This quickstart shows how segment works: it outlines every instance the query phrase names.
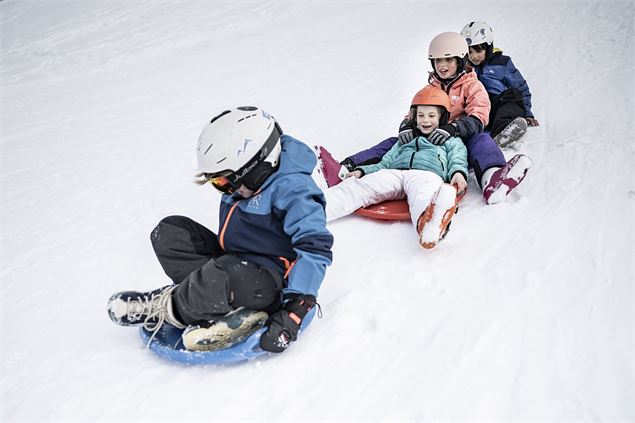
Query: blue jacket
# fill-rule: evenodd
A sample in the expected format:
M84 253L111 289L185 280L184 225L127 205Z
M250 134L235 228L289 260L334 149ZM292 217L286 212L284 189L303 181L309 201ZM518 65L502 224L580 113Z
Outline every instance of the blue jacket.
M501 50L495 49L492 55L485 60L481 65L474 67L479 80L482 82L490 96L498 95L510 88L514 88L520 91L522 95L527 117L533 118L534 116L531 110L532 105L531 100L531 93L526 81L520 72L513 63L511 58L502 54Z
M287 285L283 292L310 294L316 297L327 267L332 261L333 235L326 229L325 198L313 180L311 174L317 162L316 157L309 147L284 133L281 137L282 151L278 170L268 177L259 190L250 198L245 199L236 194L222 196L220 208L219 243L225 251L251 262L286 275Z
M384 155L379 163L357 167L367 174L383 169L415 169L431 171L440 176L444 181L449 182L454 173L459 172L463 174L467 181L467 150L461 139L457 137L450 138L441 146L433 145L422 135L405 144L398 142Z

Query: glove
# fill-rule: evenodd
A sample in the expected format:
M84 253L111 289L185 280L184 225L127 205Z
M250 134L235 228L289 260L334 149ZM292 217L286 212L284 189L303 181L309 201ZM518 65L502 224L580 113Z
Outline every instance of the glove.
M356 164L349 158L347 158L340 162L341 166L342 165L350 172L354 170L356 166Z
M299 295L285 303L284 308L271 315L267 322L267 329L262 335L260 339L260 347L264 350L276 353L284 352L291 341L296 341L302 320L306 315L316 304L316 298L311 295Z
M435 145L443 145L449 138L458 135L458 129L456 125L452 124L447 124L440 126L429 134L427 138L429 142Z
M416 126L412 120L407 118L402 121L399 127L398 141L402 144L406 144L411 141L415 136L414 130Z

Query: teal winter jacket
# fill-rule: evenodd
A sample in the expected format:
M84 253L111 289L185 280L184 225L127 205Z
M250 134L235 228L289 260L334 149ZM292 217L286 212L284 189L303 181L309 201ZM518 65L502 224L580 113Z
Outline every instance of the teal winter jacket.
M414 169L430 171L440 176L445 182L449 182L456 172L461 172L467 181L467 150L461 139L457 137L451 137L444 144L439 146L431 144L424 136L420 136L405 144L398 142L384 155L379 163L357 167L367 174L384 169Z

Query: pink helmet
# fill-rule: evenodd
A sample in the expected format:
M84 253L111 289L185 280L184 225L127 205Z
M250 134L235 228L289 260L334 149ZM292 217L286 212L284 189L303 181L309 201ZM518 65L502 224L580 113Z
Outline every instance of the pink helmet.
M429 59L456 57L463 59L468 53L468 45L466 39L460 33L452 32L445 32L438 35L430 42L428 54Z

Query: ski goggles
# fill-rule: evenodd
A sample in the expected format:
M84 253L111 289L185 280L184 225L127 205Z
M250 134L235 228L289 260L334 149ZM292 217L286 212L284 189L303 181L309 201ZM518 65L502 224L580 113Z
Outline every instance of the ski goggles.
M207 182L209 182L215 189L224 194L232 194L239 188L240 184L237 184L231 181L230 177L234 172L230 170L226 170L215 174L212 176L208 177Z

